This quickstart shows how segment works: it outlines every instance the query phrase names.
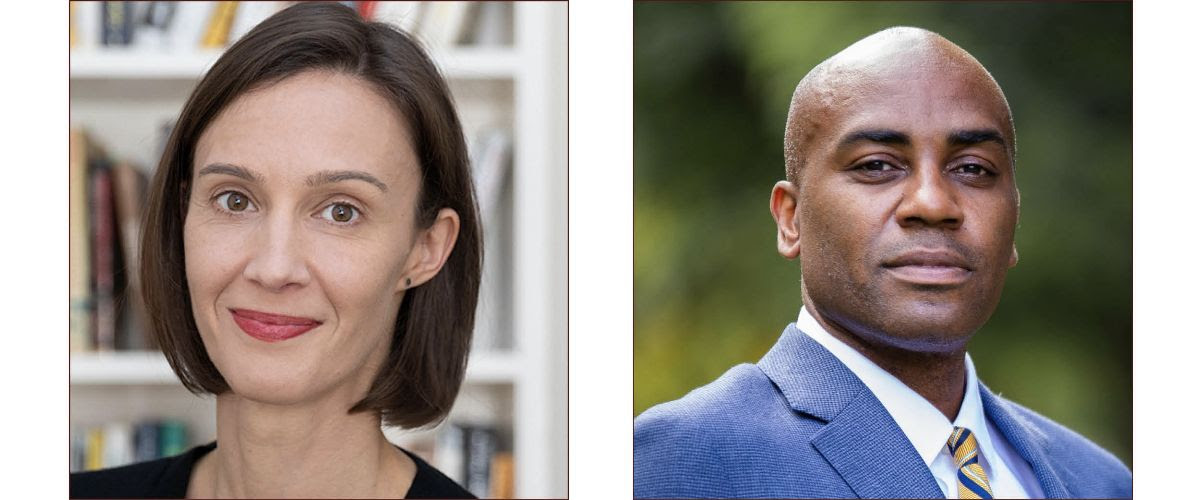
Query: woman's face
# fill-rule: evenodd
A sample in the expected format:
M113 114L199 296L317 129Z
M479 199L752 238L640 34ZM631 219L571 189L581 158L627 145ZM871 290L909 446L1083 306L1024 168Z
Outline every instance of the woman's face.
M457 231L457 218L448 223L442 217L431 229L420 229L416 215L421 174L408 129L391 105L360 79L335 72L308 71L239 97L212 122L197 142L184 233L184 251L192 312L209 356L237 396L275 404L293 404L333 395L352 404L365 394L387 353L398 309L406 289L428 280L441 266Z

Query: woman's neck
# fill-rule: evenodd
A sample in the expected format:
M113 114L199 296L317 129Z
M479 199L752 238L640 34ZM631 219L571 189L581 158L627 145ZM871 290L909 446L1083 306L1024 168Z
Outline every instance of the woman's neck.
M407 492L417 469L412 460L387 442L380 428L380 417L373 412L346 413L347 406L334 401L300 406L275 406L249 401L228 393L217 399L218 447L196 464L187 496L226 497L398 497Z

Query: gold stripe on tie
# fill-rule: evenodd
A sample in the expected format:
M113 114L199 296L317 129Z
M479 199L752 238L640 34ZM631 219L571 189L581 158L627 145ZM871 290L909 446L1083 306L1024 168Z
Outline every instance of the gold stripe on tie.
M950 451L954 457L958 470L957 474L959 499L989 499L993 498L987 476L979 462L977 442L970 430L962 427L955 427L947 443Z

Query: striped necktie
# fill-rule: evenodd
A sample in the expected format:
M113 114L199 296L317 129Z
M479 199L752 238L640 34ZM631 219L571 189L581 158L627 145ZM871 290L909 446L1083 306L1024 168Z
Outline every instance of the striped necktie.
M977 442L970 430L962 427L955 427L948 441L948 446L958 468L957 476L958 480L958 499L989 499L993 498L987 476L979 462Z

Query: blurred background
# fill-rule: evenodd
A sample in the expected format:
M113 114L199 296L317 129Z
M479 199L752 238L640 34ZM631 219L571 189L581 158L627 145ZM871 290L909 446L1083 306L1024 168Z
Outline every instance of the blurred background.
M445 422L433 428L414 430L384 427L387 438L422 456L479 497L563 497L567 493L566 303L566 217L567 11L566 2L358 2L341 2L367 20L390 23L418 38L448 81L468 142L484 230L485 261L471 354L462 391ZM263 20L297 2L145 2L70 2L70 299L70 434L72 471L104 468L176 454L216 438L214 398L194 396L185 390L149 337L138 299L137 246L147 181L157 166L166 139L194 86L226 49Z
M768 210L769 189L784 176L782 134L792 90L812 67L857 40L886 27L906 24L936 31L973 54L992 73L1008 97L1016 121L1021 217L1016 237L1021 263L1010 271L999 309L968 346L981 378L994 391L1082 433L1132 466L1132 297L1131 4L750 2L722 4L635 3L634 10L634 303L634 413L676 398L714 379L737 363L758 361L801 307L799 263L781 258L775 250L775 227Z

